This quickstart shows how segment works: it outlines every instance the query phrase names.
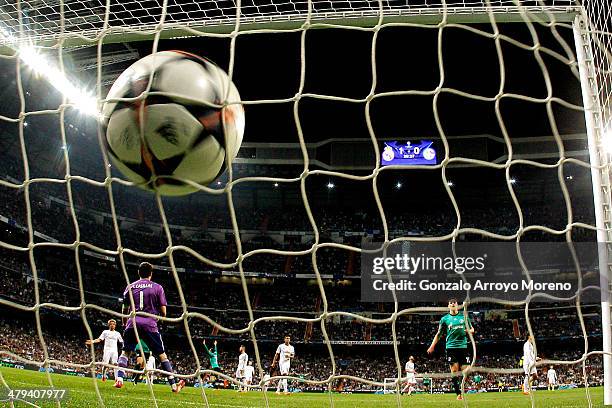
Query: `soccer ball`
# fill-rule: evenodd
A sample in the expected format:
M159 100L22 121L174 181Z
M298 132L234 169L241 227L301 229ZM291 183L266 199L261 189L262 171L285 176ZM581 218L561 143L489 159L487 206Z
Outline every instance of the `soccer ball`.
M245 123L244 112L238 90L223 70L209 60L185 52L164 50L138 60L119 76L108 93L107 100L117 98L135 98L145 91L151 79L150 93L146 98L127 102L118 101L105 103L102 112L106 147L113 164L130 180L146 190L157 191L163 195L183 195L195 192L197 188L181 180L185 179L203 185L208 184L220 176L226 168L226 155L235 158L242 141ZM224 108L209 105L222 105L227 102Z

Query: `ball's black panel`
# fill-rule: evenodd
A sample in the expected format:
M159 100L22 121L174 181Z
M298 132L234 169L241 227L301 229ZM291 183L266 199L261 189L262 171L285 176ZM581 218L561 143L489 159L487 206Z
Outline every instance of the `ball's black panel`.
M145 98L144 102L147 106L148 105L173 104L177 102L172 99L172 98L162 95L150 95ZM154 90L152 88L152 91L156 91Z
M204 139L209 136L213 136L224 149L226 148L225 138L223 132L223 125L221 121L221 110L214 108L183 105L193 116L197 118L204 127L202 133L193 141L192 148L196 146Z
M153 175L151 171L144 162L144 160L139 163L128 163L119 159L118 157L112 150L106 141L105 141L107 149L111 158L121 163L128 168L139 175L146 180L150 180ZM150 182L145 185L149 188L152 188L151 182Z
M182 186L186 184L182 182L173 178L170 177L172 176L158 176L161 177L157 179L156 184L157 185L159 186L164 185L169 185Z
M184 153L179 155L167 158L163 160L158 159L152 155L152 164L154 169L154 173L159 176L171 176L175 170L184 158L185 154Z
M203 66L205 70L209 73L211 73L210 70L211 66L217 67L217 64L205 57L179 50L174 50L173 52L180 54L186 59L196 62Z

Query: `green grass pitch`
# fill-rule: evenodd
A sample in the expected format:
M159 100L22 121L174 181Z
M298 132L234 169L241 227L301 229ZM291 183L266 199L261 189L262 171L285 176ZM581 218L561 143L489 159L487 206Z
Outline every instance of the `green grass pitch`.
M106 407L127 408L153 406L149 402L151 398L148 386L144 384L134 385L127 381L122 389L114 389L112 381L103 382L96 380ZM69 393L62 405L69 407L83 407L92 408L98 406L92 379L54 374L50 375L56 387L69 389ZM263 392L255 391L240 394L230 390L206 390L209 406L219 408L266 407ZM535 406L555 408L568 407L589 407L584 389L558 391L538 391L534 393ZM532 407L530 397L515 393L485 393L465 396L469 407L492 407L497 408ZM180 394L173 394L168 386L156 385L153 388L159 407L185 407L206 406L199 388L186 387ZM341 394L333 393L331 397L335 408L371 407L397 407L397 397L393 395L353 394ZM303 408L331 406L329 394L299 393L288 396L278 396L271 392L267 392L269 407L288 407ZM36 372L1 367L0 374L11 388L48 387L46 375ZM455 400L454 395L426 395L401 396L400 401L402 407L462 407L463 403ZM603 398L602 387L590 388L592 407L603 407ZM56 406L55 404L38 402L37 405L46 407ZM16 407L30 406L23 403L16 403ZM9 404L0 402L0 406L9 406Z

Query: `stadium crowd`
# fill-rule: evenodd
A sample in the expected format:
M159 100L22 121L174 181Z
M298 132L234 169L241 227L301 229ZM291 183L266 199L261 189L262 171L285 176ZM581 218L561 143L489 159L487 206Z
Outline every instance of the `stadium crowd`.
M168 240L154 198L114 184L113 193L118 231L115 227L107 190L74 179L71 183L77 226L73 222L65 185L57 183L33 183L29 186L31 218L27 216L23 191L0 186L0 241L27 248L30 239L27 228L31 221L35 242L74 243L79 232L80 240L98 248L38 246L31 252L0 248L0 298L29 307L36 305L36 286L44 339L49 359L83 365L91 363L91 349L86 346L85 316L95 338L102 331L108 318L119 318L122 294L127 282L135 279L134 266L143 259L124 251L125 271L115 252L118 246L141 252L166 255L156 258L154 280L164 285L169 303L169 317L177 317L184 313L178 290L182 291L188 311L202 313L228 329L244 329L250 324L249 307L257 320L254 331L265 372L269 372L274 347L286 333L292 336L298 352L291 373L309 380L325 380L333 371L320 322L308 323L291 320L265 320L274 315L315 318L325 310L350 312L367 317L388 317L395 305L360 301L359 279L361 258L354 252L336 248L317 248L316 269L328 278L323 281L324 297L315 276L311 253L281 255L261 252L243 259L242 268L248 275L248 296L244 291L235 264L238 253L228 209L223 200L205 203L196 198L163 201L173 245L189 247L208 259L227 265L223 268L204 262L181 248L172 251L174 263L180 268L178 284L168 266ZM391 324L368 324L357 318L335 316L324 321L325 330L332 343L336 375L357 376L374 382L397 376L397 366L393 356ZM579 360L585 333L592 346L601 340L601 327L596 304L583 304L580 314L571 302L530 308L529 319L543 358L551 360ZM287 251L304 251L313 248L313 227L303 208L291 202L289 206L249 207L238 203L236 213L243 253L265 248ZM521 351L518 338L525 334L525 309L473 303L469 308L476 328L479 367L517 369ZM372 205L357 210L313 203L312 210L320 242L338 242L359 247L365 241L381 239L384 230L378 209ZM424 352L436 330L442 312L402 314L395 323L403 366L408 355L416 356L417 372L441 374L448 371L441 355L427 357ZM458 225L453 208L403 208L401 201L385 207L389 238L400 236L439 237L448 234ZM0 347L28 360L43 361L43 349L31 315L19 312L0 322ZM200 344L203 338L220 341L222 373L233 377L238 344L245 343L254 357L250 334L231 335L208 324L205 320L191 316L188 322L200 362L205 369L208 364ZM462 215L461 228L472 227L510 236L519 228L517 210L507 203L493 208L485 203ZM182 323L162 325L175 370L182 374L194 373L197 365ZM559 202L521 206L525 226L536 224L563 230L569 220ZM519 386L523 374L484 374L481 382L468 387L494 388ZM556 365L561 384L579 384L585 381L581 364ZM19 161L11 156L0 164L0 178L16 183L24 179ZM593 224L592 206L572 202L572 221ZM589 384L602 384L601 358L591 357L585 368ZM339 391L373 390L379 387L341 378L331 385ZM593 241L594 231L574 226L571 236L574 241ZM531 232L523 239L537 241L564 240L566 236ZM328 386L293 382L294 386L306 390L325 390ZM433 378L434 388L451 389L448 378ZM33 161L31 177L48 174ZM107 312L87 307L82 314L78 307L96 304ZM310 275L312 279L297 279L299 274ZM96 361L100 361L100 349L96 349ZM474 240L485 239L481 236L469 235ZM586 325L583 333L580 316Z
M265 318L255 328L257 336L265 339L269 334L287 331L299 338L304 338L306 331L310 341L324 341L318 325L312 325L311 329L304 323L265 320L266 316L280 314L297 317L318 317L322 311L323 300L319 287L315 285L307 286L289 278L271 285L249 285L249 304L255 314L255 318ZM189 311L204 313L220 322L223 326L234 329L245 328L249 322L244 292L239 284L216 282L213 277L200 280L184 278L182 288ZM83 256L81 266L84 302L91 303L119 312L122 294L126 282L118 270L100 260L92 264ZM80 306L81 299L76 272L60 259L49 256L42 261L38 274L40 303L52 303L65 306ZM579 318L575 306L569 303L550 306L545 304L533 307L530 311L530 320L534 333L540 338L579 338L583 336ZM33 305L35 282L25 262L20 264L15 258L3 256L0 261L0 295L7 299L29 306ZM473 304L472 308L474 324L479 328L482 341L502 341L509 338L515 324L525 328L524 309L502 310L504 318L489 313L490 305ZM392 339L390 325L366 324L355 318L340 318L326 321L327 334L331 340L345 340L350 339L383 341ZM383 315L392 311L390 305L361 303L359 290L351 287L323 286L329 310L347 311L366 316ZM436 326L438 314L406 314L397 319L399 329L397 339L405 343L426 343ZM160 272L154 279L166 287L170 316L182 314L182 307L171 275ZM596 305L582 305L583 318L588 335L596 337L602 335ZM207 335L213 329L201 319L192 319L190 323L193 331L199 335ZM556 319L552 320L548 317L552 307L556 308ZM79 319L78 315L66 313L68 318ZM74 277L73 280L61 280L67 276ZM110 318L102 316L101 321Z
M197 250L199 241L211 241L210 231L216 229L233 230L226 199L217 197L190 196L183 199L163 199L164 210L175 244L191 246ZM145 252L164 251L167 241L159 226L161 222L160 211L152 195L116 184L113 189L113 203L122 233L122 246ZM243 242L260 239L271 231L284 231L295 238L299 232L312 233L313 227L305 212L303 202L301 198L289 200L280 206L278 202L247 205L238 200L234 203L239 230L257 231L255 235L249 234L249 238L242 237ZM409 212L399 199L384 202L385 216L391 237L402 236L442 236L450 233L457 225L457 215L447 199L433 204L412 202ZM111 206L107 189L74 179L70 185L82 240L107 249L117 249L111 214ZM62 183L40 183L29 185L32 221L35 230L63 242L74 242L75 233L69 207L66 185ZM353 234L379 236L383 228L382 221L378 208L373 203L364 201L356 209L318 200L310 205L320 236L328 238L337 233L345 239ZM461 228L478 228L499 234L510 235L516 232L519 226L518 212L512 201L506 200L493 206L486 202L470 202L464 209L460 204ZM520 203L524 226L541 225L561 230L566 227L568 217L562 198L555 201L535 200L531 199ZM0 187L3 199L0 203L0 214L23 226L27 225L23 190ZM20 158L8 155L0 166L0 179L19 184L23 179L23 166ZM594 217L592 205L582 200L572 200L572 221L593 224ZM49 174L48 163L29 162L31 177L53 177L64 179L64 174ZM575 227L572 232L574 241L593 240L594 234L587 229ZM280 246L306 249L310 245L289 239ZM554 236L533 234L524 235L523 240L552 240ZM356 191L350 193L345 200L350 204L352 195L358 197L365 192ZM233 190L239 195L242 187L238 184ZM461 191L457 190L456 198L461 201ZM204 255L216 253L213 251L202 251Z
M383 383L385 378L397 377L397 366L390 346L363 346L359 348L333 345L336 375L352 376ZM476 384L472 375L466 384L467 388L493 389L502 384L504 388L519 387L523 380L523 375L518 372L520 351L513 353L498 351L491 353L485 353L477 358L475 366L483 379ZM87 365L92 361L90 349L84 342L87 337L80 336L63 326L63 328L43 328L43 335L49 358L57 361L50 363L51 367L68 368L62 362L79 365ZM29 360L40 362L45 359L35 326L31 324L17 325L11 321L0 323L0 350L10 350L16 355ZM325 381L332 373L331 359L326 348L314 348L299 340L294 344L296 348L296 357L292 365L292 375L306 380ZM400 348L401 370L409 354L415 356L418 378L433 378L433 388L445 390L450 388L450 380L444 376L447 370L446 364L440 355L428 357L421 346L420 350ZM171 342L167 349L177 373L191 375L190 382L196 383L197 364L188 344L183 338L183 342ZM234 341L224 341L219 337L219 351L220 373L233 378L238 355L238 343ZM555 364L560 384L573 385L584 384L583 367L581 363ZM601 357L591 356L586 360L585 369L589 385L601 385L603 378ZM336 379L332 384L332 388L341 391L373 391L382 387L347 379ZM264 373L269 373L274 349L262 343L259 347L259 355ZM581 359L581 354L576 351L561 350L545 355L546 359L570 361ZM199 337L193 337L201 369L210 369L209 364ZM327 385L303 383L294 381L293 387L308 391L327 391ZM493 368L516 369L514 373L497 374L479 370ZM245 341L251 360L256 360L251 342ZM101 348L96 348L94 361L101 361ZM2 355L0 360L20 362L21 360ZM88 373L88 367L75 367L76 372ZM95 326L92 330L95 338L103 328ZM256 369L256 382L262 377ZM371 353L371 347L377 347L377 353ZM549 365L539 368L545 372Z

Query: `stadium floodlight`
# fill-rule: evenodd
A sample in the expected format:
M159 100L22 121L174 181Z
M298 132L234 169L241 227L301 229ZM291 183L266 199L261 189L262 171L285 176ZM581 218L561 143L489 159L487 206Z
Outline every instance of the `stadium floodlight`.
M573 176L571 175L569 175L565 177L567 178L565 179L569 180L573 180Z
M453 187L454 185L455 184L451 181L448 181L447 184L449 187Z
M77 109L86 114L96 117L100 115L97 105L97 101L95 97L89 94L75 85L70 81L66 77L61 71L40 54L36 50L33 46L19 47L17 39L4 28L0 27L0 35L17 53L20 59L38 75L44 78L54 87L67 98L69 102L73 103Z
M278 187L279 185L278 181L277 183L276 181L274 184L274 187Z
M402 185L402 184L399 180L395 185L396 189L399 189L397 190L401 189Z
M28 122L24 122L23 126L26 127L28 126Z
M517 179L513 178L511 178L510 181L511 184L515 184L517 183Z
M36 73L47 80L53 86L67 98L69 102L73 103L78 110L86 114L97 117L100 114L98 110L96 98L92 96L72 83L59 69L51 64L45 57L38 53L34 47L28 46L17 50L21 60Z
M329 190L330 188L330 190L334 188L335 186L335 184L333 182L329 181L327 185L326 185Z

